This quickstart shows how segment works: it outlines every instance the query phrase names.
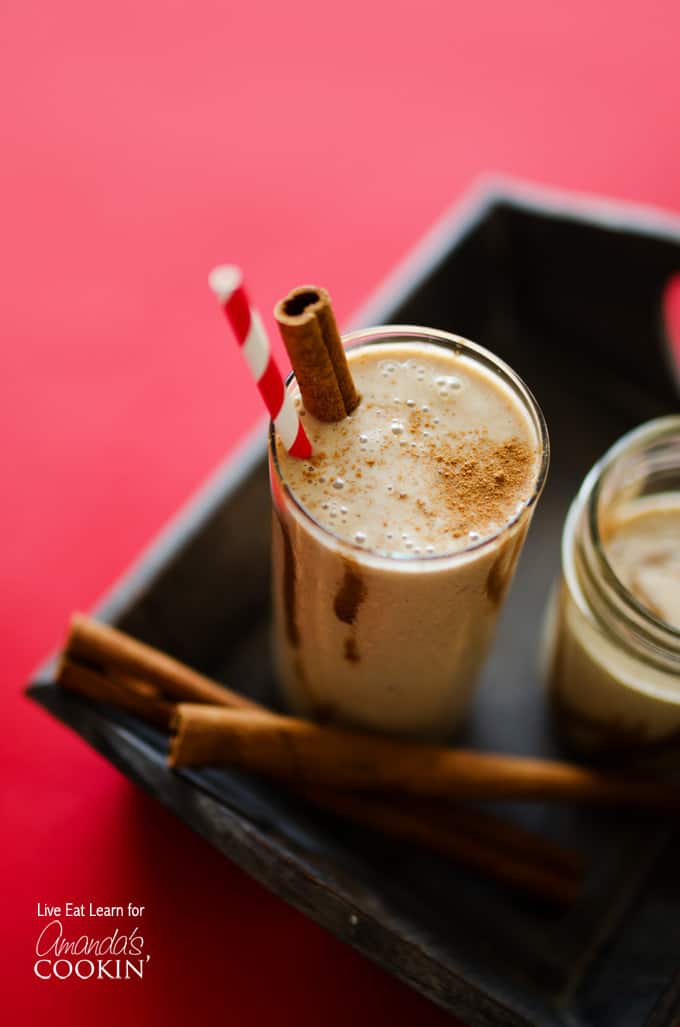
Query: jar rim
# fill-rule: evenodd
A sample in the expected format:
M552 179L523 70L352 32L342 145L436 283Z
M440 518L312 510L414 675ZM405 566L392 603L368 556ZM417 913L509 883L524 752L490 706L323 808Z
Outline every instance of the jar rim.
M578 495L578 505L585 509L589 536L598 571L622 606L627 615L631 615L651 630L656 636L660 634L670 642L672 648L680 647L680 626L674 625L656 615L652 610L639 600L617 575L607 554L600 527L600 503L603 489L612 471L622 458L630 456L654 442L676 437L680 439L680 415L669 415L646 422L623 435L596 463L585 478Z

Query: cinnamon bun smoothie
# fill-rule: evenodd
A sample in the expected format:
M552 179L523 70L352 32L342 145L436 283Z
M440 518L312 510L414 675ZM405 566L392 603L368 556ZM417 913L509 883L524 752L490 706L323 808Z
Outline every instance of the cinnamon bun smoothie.
M333 423L322 423L304 411L294 378L289 385L314 451L311 460L297 460L287 453L273 431L270 436L270 465L273 501L273 579L275 658L286 704L301 714L367 728L424 737L444 736L452 731L465 713L547 471L547 434L540 410L519 377L484 349L440 331L390 327L355 333L344 341L356 344L348 351L349 367L361 400L351 415Z

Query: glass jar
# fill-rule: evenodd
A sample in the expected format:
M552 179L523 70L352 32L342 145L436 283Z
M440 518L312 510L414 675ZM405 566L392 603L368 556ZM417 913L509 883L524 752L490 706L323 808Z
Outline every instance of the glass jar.
M561 734L580 752L629 763L633 761L680 762L680 618L676 614L680 600L680 416L672 416L646 423L621 438L589 472L567 515L562 542L562 575L551 601L544 631L543 663L552 707Z

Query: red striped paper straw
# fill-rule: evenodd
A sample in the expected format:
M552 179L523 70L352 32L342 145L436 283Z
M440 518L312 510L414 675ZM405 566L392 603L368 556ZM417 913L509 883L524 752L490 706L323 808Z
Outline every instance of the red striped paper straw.
M289 453L297 458L309 458L312 453L312 448L299 418L293 402L286 389L283 378L272 356L268 337L260 315L252 306L245 290L241 271L237 266L225 265L214 268L209 274L209 285L217 297L233 330L238 343L252 373L278 434Z

